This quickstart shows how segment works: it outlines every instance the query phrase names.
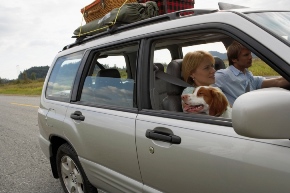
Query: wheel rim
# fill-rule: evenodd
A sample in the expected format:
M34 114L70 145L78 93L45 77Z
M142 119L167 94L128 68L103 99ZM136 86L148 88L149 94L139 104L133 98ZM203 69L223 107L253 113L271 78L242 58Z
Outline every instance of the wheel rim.
M68 192L71 193L84 193L83 182L81 174L75 163L71 158L67 156L63 156L61 160L61 170L62 178Z

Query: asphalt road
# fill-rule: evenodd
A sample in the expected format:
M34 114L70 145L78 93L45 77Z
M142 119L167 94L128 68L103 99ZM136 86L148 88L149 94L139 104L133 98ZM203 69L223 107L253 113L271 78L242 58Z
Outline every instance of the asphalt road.
M9 96L0 95L0 193L63 193L59 180L53 178L51 171L49 162L42 152L39 145L38 140L37 111L39 103L39 97Z

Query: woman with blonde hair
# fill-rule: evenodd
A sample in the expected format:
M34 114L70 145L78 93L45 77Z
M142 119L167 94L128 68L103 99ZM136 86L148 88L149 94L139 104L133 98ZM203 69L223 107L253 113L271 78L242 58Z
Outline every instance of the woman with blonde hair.
M195 87L202 86L210 86L215 83L215 73L216 71L214 67L215 60L213 56L209 52L203 51L196 51L192 52L187 53L183 59L182 66L182 73L184 80L193 86L185 88L182 94L182 106L183 112L194 113L205 113L214 116L224 116L223 113L227 112L227 118L231 117L231 108L228 106L229 104L226 98L220 89L216 88L215 90L217 90L216 95L210 97L215 97L218 102L214 104L212 99L211 104L207 106L201 105L200 101L194 102L187 99L189 98L188 94L193 94Z
M182 66L182 74L185 81L190 84L194 87L201 86L210 86L210 85L215 83L215 74L216 70L214 68L215 59L213 57L209 52L203 51L193 51L195 52L191 52L187 53L183 59Z

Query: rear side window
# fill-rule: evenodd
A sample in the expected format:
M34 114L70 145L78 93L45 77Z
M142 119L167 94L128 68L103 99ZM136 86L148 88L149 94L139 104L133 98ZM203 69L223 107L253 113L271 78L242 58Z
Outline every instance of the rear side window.
M83 55L84 51L83 51L65 56L58 58L54 66L50 76L49 79L46 91L46 98L60 101L69 102L73 83Z
M154 61L152 62L156 63L160 63L164 65L166 65L170 63L172 59L170 51L167 49L162 49L158 50L154 50Z
M89 70L86 76L80 98L81 102L89 103L92 105L101 105L123 107L130 108L135 107L135 91L134 93L135 78L136 60L138 48L138 44L133 44L110 49L106 50L96 51L94 54L94 60L91 62Z

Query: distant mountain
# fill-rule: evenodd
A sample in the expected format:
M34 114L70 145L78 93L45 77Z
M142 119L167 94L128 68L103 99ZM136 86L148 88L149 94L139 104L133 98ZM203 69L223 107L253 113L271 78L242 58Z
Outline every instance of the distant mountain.
M227 54L226 53L222 53L215 51L208 51L214 56L216 56L223 60L227 60Z
M23 77L25 77L29 79L34 79L34 78L36 79L45 78L47 73L49 69L49 66L41 66L37 67L32 67L26 70L25 70L19 74L18 79L22 80L26 78Z

